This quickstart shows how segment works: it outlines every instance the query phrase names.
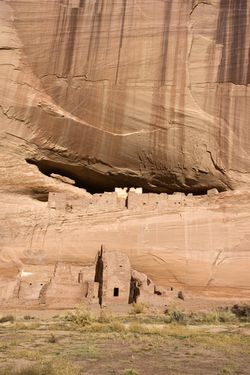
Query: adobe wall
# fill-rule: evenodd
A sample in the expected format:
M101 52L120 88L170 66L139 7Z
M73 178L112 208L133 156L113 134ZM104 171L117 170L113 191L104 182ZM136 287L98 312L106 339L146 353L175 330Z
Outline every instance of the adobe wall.
M209 203L209 200L202 196L194 196L191 194L185 195L184 193L178 192L172 194L160 193L162 194L152 193L141 193L141 189L137 189L131 188L128 193L126 188L124 189L118 189L114 192L106 192L102 194L95 194L89 197L85 197L80 199L75 199L63 193L49 193L49 197L48 204L49 208L63 211L72 212L78 211L84 214L91 214L103 212L111 212L127 210L142 212L147 211L164 210L187 206L191 206L195 205L197 201L202 199L204 204ZM207 194L207 198L211 198L218 193L216 189L210 189Z
M50 192L49 197L48 204L49 208L54 209L68 211L66 212L79 211L88 214L105 211L114 211L121 210L125 209L126 205L126 198L119 196L116 192L112 193L106 192L102 194L93 194L92 196L79 199L75 199L70 197L63 193Z
M130 287L131 273L131 267L129 259L127 255L123 253L117 252L104 252L103 257L103 304L107 304L120 303L128 304L129 298Z
M16 280L5 278L7 279L0 279L0 301L2 304L7 303L12 301L15 295L15 292L17 288L17 284Z
M139 287L139 292L138 296L136 300L137 303L141 303L148 304L156 306L163 306L167 305L169 298L173 297L176 295L176 291L169 289L169 292L165 289L158 287L153 283L151 279L149 279L146 275L135 270L133 270L132 273L132 277L135 281L136 279L137 284Z
M119 252L107 252L102 250L98 254L94 265L83 267L61 262L48 266L44 265L28 266L20 272L15 283L9 284L7 290L0 289L0 298L1 302L7 300L24 307L43 305L54 307L70 308L82 302L93 304L100 304L103 306L121 304L125 305L135 302L140 302L147 303L158 306L164 306L166 303L166 292L157 288L153 282L144 274L136 271L131 268L130 261L127 254ZM140 291L137 298L131 298L132 285L135 285ZM98 277L98 267L101 263L101 269ZM131 284L133 279L136 284Z

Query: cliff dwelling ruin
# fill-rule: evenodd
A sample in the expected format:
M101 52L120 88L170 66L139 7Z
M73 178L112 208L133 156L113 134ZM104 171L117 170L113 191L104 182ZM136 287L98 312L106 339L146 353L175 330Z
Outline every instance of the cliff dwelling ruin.
M48 204L49 208L61 211L66 211L70 212L79 211L83 213L96 213L104 211L112 212L113 211L127 210L132 211L142 211L140 212L155 210L163 210L179 206L189 206L194 204L199 200L213 197L219 193L216 188L208 190L206 196L195 196L190 193L187 195L182 192L176 192L172 194L163 193L159 194L155 193L143 193L142 188L115 188L115 192L106 192L102 194L89 194L80 198L76 198L65 193L50 192L48 195Z
M116 304L125 305L139 302L157 306L165 306L167 303L167 298L174 294L171 287L168 291L155 285L152 280L143 273L138 272L132 268L127 254L116 251L106 251L102 246L96 257L94 265L82 267L62 262L58 262L55 266L29 266L19 273L18 280L12 292L12 296L5 296L9 301L26 306L34 305L58 306L62 303L64 307L71 307L78 303L83 302L90 305L111 306Z

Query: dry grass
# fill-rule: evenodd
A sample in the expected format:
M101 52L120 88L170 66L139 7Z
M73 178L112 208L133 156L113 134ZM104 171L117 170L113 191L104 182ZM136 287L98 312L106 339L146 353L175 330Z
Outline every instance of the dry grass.
M147 306L145 304L141 303L134 303L132 306L131 314L141 314L145 312L147 308Z
M162 358L167 358L165 362L166 370L174 369L171 373L185 373L185 366L180 371L179 366L185 362L191 368L196 360L205 368L208 358L213 367L213 358L218 359L217 368L215 373L219 375L235 373L235 369L240 368L242 374L250 374L250 363L248 368L241 365L250 354L250 344L249 327L230 311L220 310L204 313L186 313L173 307L164 314L154 315L149 313L129 314L125 316L114 316L104 311L95 315L83 305L79 305L73 312L47 320L17 318L13 324L5 324L1 325L0 363L0 375L73 375L87 372L90 366L97 365L93 375L124 374L129 375L142 374L151 375L150 370L151 363L145 364L151 357L152 362L157 364L153 373L157 373L157 366L161 366ZM31 362L30 367L23 372L18 373L17 369L9 368L3 373L1 363L23 363L23 361ZM78 363L85 370L81 373L78 367L72 366L72 363ZM60 361L64 361L63 367L58 366ZM131 355L136 358L136 362L131 361ZM207 374L201 369L200 373ZM110 365L110 372L106 370ZM176 361L180 357L182 361ZM196 371L191 375L197 375ZM102 367L104 362L106 367Z
M133 369L125 369L123 373L123 375L139 375L138 372L137 372Z
M234 369L240 369L242 374L246 375L250 374L250 367L245 364L245 358L250 355L250 339L246 325L246 334L242 333L243 323L239 329L234 325L222 323L211 325L200 325L195 317L195 325L174 321L167 325L165 321L166 315L156 316L147 316L142 314L124 317L104 316L91 316L87 318L88 323L82 324L82 317L80 320L73 318L73 322L66 320L61 317L56 318L56 322L62 326L71 324L71 332L64 329L53 332L56 342L50 341L51 335L51 323L55 324L55 319L41 322L37 331L24 330L14 331L15 324L10 326L3 326L1 332L4 345L0 346L0 375L74 375L88 373L91 365L91 375L106 375L113 374L122 375L141 374L148 375L166 372L172 374L184 373L190 375L206 374L208 361L212 367L216 361L216 374L220 375L234 373ZM19 363L23 365L23 361L31 362L30 367L19 374L16 369L10 368L2 372L1 363ZM219 321L218 316L203 316L197 320ZM196 368L197 364L201 366L199 373L190 371ZM81 365L82 373L77 366L73 366L72 363ZM25 321L25 324L32 324L32 321ZM151 323L155 320L157 324ZM185 372L188 367L189 372ZM14 345L12 342L15 337Z
M56 360L50 363L41 363L29 365L29 366L18 370L14 368L9 368L3 369L1 374L4 375L80 375L81 373L79 367L69 362L62 360Z

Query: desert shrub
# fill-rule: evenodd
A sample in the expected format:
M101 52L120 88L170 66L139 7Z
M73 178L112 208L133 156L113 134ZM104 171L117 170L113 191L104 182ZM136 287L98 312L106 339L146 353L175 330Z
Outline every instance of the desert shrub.
M101 310L99 318L97 319L99 323L111 323L113 319L114 319L112 315L103 310Z
M126 369L123 371L123 375L139 375L138 372L137 372L133 369Z
M7 315L1 318L0 319L0 323L10 322L13 323L14 321L15 320L13 315Z
M241 305L237 305L237 304L231 308L231 312L241 320L246 321L250 321L250 305L245 304Z
M142 303L133 303L132 308L132 314L139 314L143 313L146 309L146 305Z
M145 325L137 322L133 322L129 325L128 329L129 327L129 332L139 334L145 334L149 333L149 328Z
M232 312L225 310L218 310L206 312L193 312L189 314L179 310L167 310L165 313L165 320L164 318L165 323L169 323L190 324L210 324L229 323L233 323L237 321L236 317Z
M33 320L34 318L34 316L26 315L24 316L24 320Z
M64 318L65 320L73 323L80 327L84 327L91 324L94 320L89 309L88 309L86 305L82 304L81 304L77 306L74 312L71 312L67 314Z
M165 320L165 323L171 323L175 322L177 323L181 323L183 324L187 322L187 318L186 314L182 311L178 310L171 310L166 312Z
M235 316L232 312L225 310L215 310L217 311L203 312L193 313L189 314L188 319L188 323L191 324L209 324L228 323L233 323L237 321L236 317Z
M109 328L107 324L105 324L97 322L93 322L92 324L87 326L87 330L93 332L108 332L109 330Z
M50 364L50 371L48 375L80 375L81 373L81 372L78 366L67 361L63 361L58 359L59 360L53 361L54 362Z
M112 332L125 332L126 329L123 323L114 320L114 321L109 324L109 327Z
M48 339L48 342L51 343L56 343L57 341L57 340L54 334L52 333L51 333Z
M232 323L237 321L237 319L235 315L230 311L220 311L218 314L218 316L219 322L224 323Z

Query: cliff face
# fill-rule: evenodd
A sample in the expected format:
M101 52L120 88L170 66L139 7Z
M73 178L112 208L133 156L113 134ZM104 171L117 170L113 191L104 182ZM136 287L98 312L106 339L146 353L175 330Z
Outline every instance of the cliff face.
M210 187L216 187L221 190L237 187L249 181L250 163L249 149L250 133L248 124L250 115L249 85L250 81L250 3L246 0L146 0L84 0L18 1L1 1L0 79L1 129L14 137L20 137L24 144L20 157L31 159L45 173L60 171L90 189L104 190L123 185L142 186L151 191L203 191Z
M125 251L130 257L133 267L148 274L154 281L166 286L175 285L225 293L229 290L236 295L249 289L249 238L250 218L248 185L250 181L250 2L245 0L4 0L0 2L0 263L0 299L11 294L11 285L15 285L17 276L28 265L53 265L59 261L82 264L91 263L103 242L109 250ZM125 210L121 217L110 212L87 216L80 212L53 212L46 203L48 192L60 192L82 199L89 194L79 187L86 187L90 192L112 190L116 186L140 186L149 192L172 192L177 191L201 193L214 186L220 191L238 189L239 193L223 193L213 201L204 202L198 199L193 206L167 207L160 212L130 214ZM71 178L51 178L51 173ZM75 180L77 187L72 186L70 179Z
M11 301L20 279L20 274L29 274L36 282L39 287L49 269L54 269L58 263L63 262L69 266L80 268L85 265L94 265L94 259L102 243L108 250L122 252L128 255L133 268L144 273L156 283L168 289L185 290L202 295L241 298L249 298L250 284L250 276L249 272L250 262L249 244L250 238L250 192L231 193L225 192L214 196L190 197L168 196L164 206L153 207L144 197L146 205L142 203L140 194L137 199L137 205L130 204L135 198L129 197L129 208L124 208L121 203L116 207L111 206L115 193L98 198L96 204L86 205L86 199L66 199L59 194L57 200L52 193L52 200L48 203L21 196L14 202L10 195L0 195L0 216L1 238L0 265L0 303ZM64 300L62 295L62 305Z

